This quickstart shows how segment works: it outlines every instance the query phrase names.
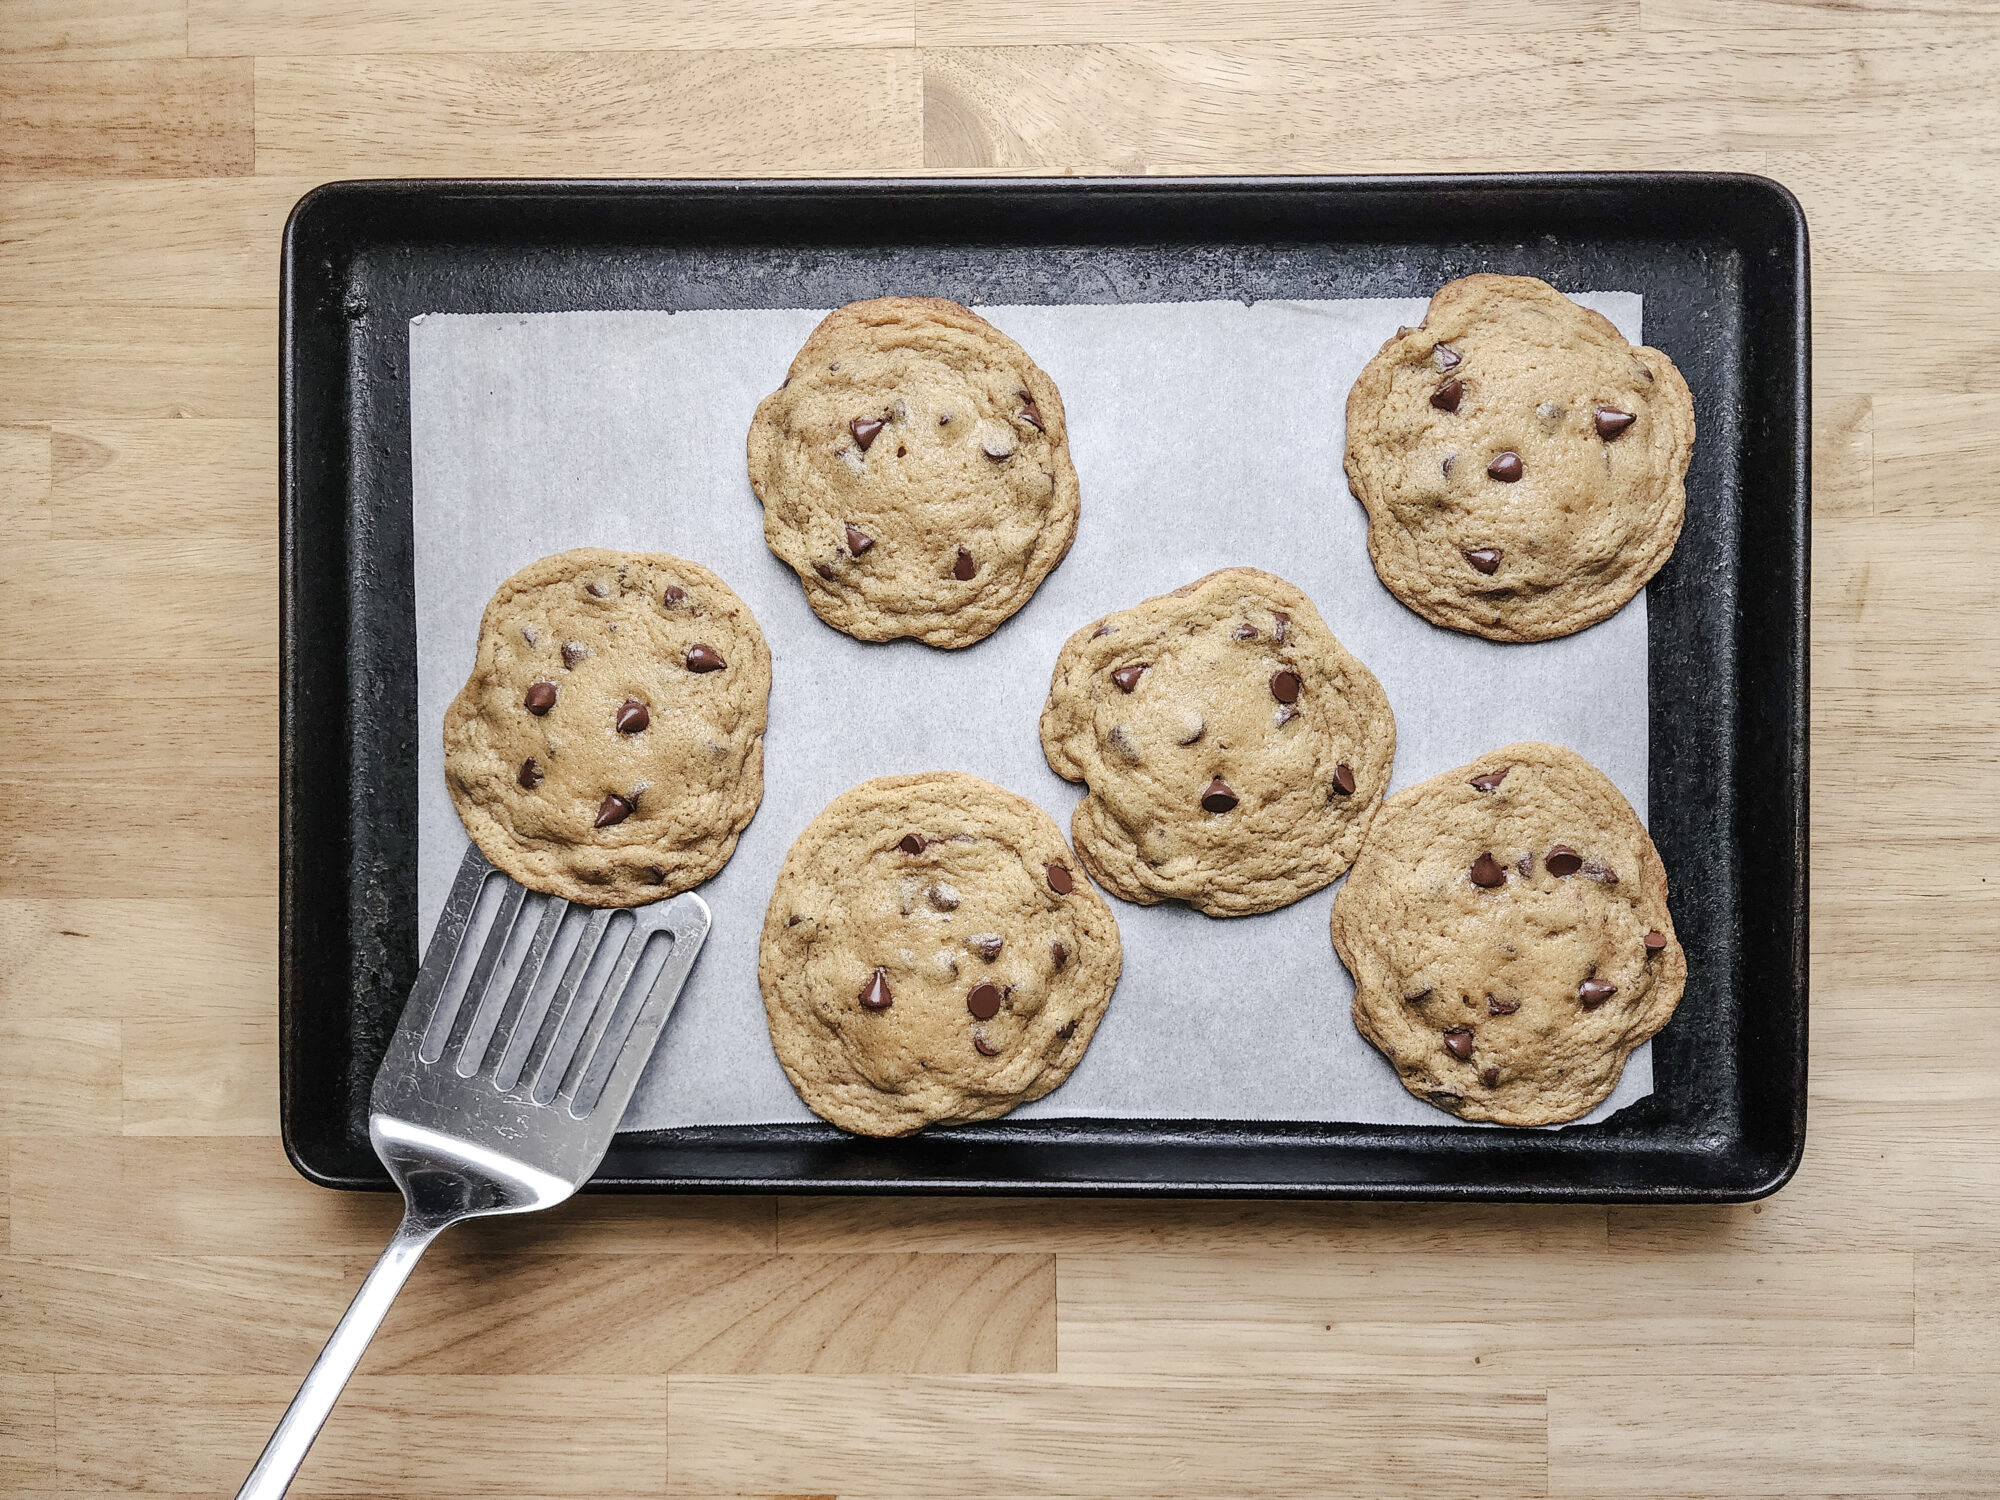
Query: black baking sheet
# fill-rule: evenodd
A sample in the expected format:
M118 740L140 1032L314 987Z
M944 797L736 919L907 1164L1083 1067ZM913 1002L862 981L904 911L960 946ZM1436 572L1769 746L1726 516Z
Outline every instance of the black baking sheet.
M1809 357L1805 223L1791 195L1765 179L1696 173L1500 177L880 182L393 182L332 184L306 196L287 227L283 273L281 958L282 1120L288 1153L306 1176L335 1187L387 1187L364 1128L367 1090L416 968L416 741L415 679L407 321L421 312L820 307L887 293L944 295L969 304L1425 296L1448 278L1481 270L1539 275L1562 286L1633 290L1645 297L1647 340L1672 354L1693 387L1699 428L1681 544L1649 589L1651 830L1666 862L1691 978L1677 1017L1654 1044L1655 1094L1605 1123L1558 1132L1340 1125L1006 1120L882 1142L847 1136L826 1125L750 1126L621 1135L596 1182L624 1190L1210 1194L1720 1202L1765 1195L1787 1180L1803 1148L1806 1038L1806 636Z

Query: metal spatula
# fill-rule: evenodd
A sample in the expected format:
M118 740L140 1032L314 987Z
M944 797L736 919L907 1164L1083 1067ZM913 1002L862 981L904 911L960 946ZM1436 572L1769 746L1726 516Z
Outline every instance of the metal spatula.
M527 891L497 871L474 848L468 849L372 1090L370 1139L407 1200L403 1221L322 1351L238 1495L238 1500L271 1500L284 1494L388 1309L423 1252L444 1229L464 1219L545 1209L570 1197L599 1165L710 927L709 908L693 893L633 910L595 910Z

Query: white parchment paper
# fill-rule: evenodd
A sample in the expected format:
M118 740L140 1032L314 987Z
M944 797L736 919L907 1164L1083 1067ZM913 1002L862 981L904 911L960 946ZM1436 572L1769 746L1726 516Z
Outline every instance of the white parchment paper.
M424 316L410 326L420 757L419 919L427 939L467 841L442 778L441 718L471 667L482 607L503 578L544 554L586 545L683 554L717 571L755 611L775 657L762 806L728 867L701 891L715 914L711 936L623 1124L629 1129L810 1120L772 1054L755 976L757 936L783 853L829 799L870 776L935 769L971 771L1039 803L1064 829L1080 791L1047 770L1036 725L1058 646L1078 625L1227 565L1265 567L1304 588L1334 631L1382 680L1398 722L1394 787L1409 785L1506 742L1533 737L1570 746L1604 770L1645 817L1648 719L1645 597L1583 634L1532 646L1503 646L1431 627L1381 588L1366 555L1364 514L1343 481L1344 397L1364 362L1398 326L1422 319L1423 299L1368 301L982 307L981 313L1021 342L1061 388L1084 502L1074 549L1024 609L986 641L960 652L853 641L813 617L794 576L767 551L745 468L745 435L756 403L776 386L821 312L794 310ZM1350 1022L1351 983L1328 938L1331 888L1270 915L1224 920L1112 900L1125 948L1124 973L1104 1023L1070 1081L1018 1117L1139 1117L1448 1124L1451 1118L1411 1098ZM1596 1120L1652 1091L1650 1044L1637 1052ZM1579 295L1639 342L1641 302L1633 293Z

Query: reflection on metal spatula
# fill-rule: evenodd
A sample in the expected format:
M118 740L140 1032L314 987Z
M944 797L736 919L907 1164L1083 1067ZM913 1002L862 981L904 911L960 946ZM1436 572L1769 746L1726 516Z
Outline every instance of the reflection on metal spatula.
M591 1176L606 1150L709 930L710 910L694 893L633 910L593 910L523 890L468 848L398 1026L372 1088L370 1139L407 1200L404 1220L322 1351L241 1490L237 1500L270 1500L284 1494L385 1314L420 1256L443 1229L466 1218L537 1211L567 1199Z

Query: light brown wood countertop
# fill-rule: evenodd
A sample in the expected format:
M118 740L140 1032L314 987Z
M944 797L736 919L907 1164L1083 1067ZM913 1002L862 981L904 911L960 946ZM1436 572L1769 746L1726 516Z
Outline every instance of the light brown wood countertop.
M1133 0L1101 7L1048 0L782 0L760 7L657 0L0 0L0 616L7 715L0 881L0 1496L231 1494L395 1218L395 1200L327 1193L294 1176L276 1141L278 240L287 209L318 181L375 174L806 175L981 169L1119 173L1647 168L1755 170L1801 197L1813 232L1815 396L1812 1127L1797 1181L1765 1204L1708 1210L1192 1203L585 1199L541 1220L456 1232L419 1271L306 1468L298 1493L363 1497L918 1496L1966 1496L2000 1494L2000 482L2000 11L1972 0Z

